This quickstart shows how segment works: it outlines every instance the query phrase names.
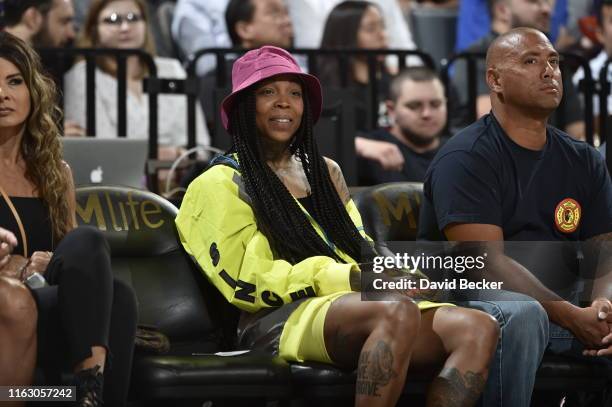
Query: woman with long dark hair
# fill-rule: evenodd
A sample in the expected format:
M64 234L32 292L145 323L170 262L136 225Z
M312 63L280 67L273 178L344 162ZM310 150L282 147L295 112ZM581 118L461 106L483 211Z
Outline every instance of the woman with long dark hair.
M358 211L352 201L338 165L318 153L312 127L322 111L321 88L316 77L301 72L293 57L282 49L266 46L248 52L234 63L232 75L233 91L222 103L222 121L233 138L233 147L227 155L220 158L189 186L176 222L184 246L227 300L243 311L238 328L239 347L263 349L292 361L318 361L357 369L356 406L393 406L400 396L408 370L435 376L428 395L428 406L448 406L451 399L458 406L472 406L476 401L486 381L488 365L497 342L498 329L496 321L482 312L424 301L417 303L404 294L389 295L385 301L362 301L359 292L363 263L370 261L375 254L366 238Z
M391 75L385 64L385 55L374 56L374 74L378 83L377 98L379 102L377 111L372 111L370 71L367 57L354 55L343 59L336 55L322 55L317 58L317 73L324 87L345 88L352 98L355 110L355 125L358 132L355 136L355 149L358 156L378 162L385 170L400 171L404 164L404 157L398 147L392 143L374 140L358 134L372 130L369 118L373 115L384 128L388 123L385 101L391 80ZM336 50L347 49L382 50L388 48L388 40L385 22L379 6L367 1L348 0L340 3L333 8L327 18L320 47L324 49L332 49Z
M71 171L63 160L59 129L56 122L60 117L57 106L57 95L53 82L43 74L38 55L23 41L7 33L0 33L0 225L10 231L17 241L8 260L0 268L0 298L18 301L17 306L0 307L0 321L11 321L11 309L21 308L20 316L37 328L4 324L11 332L4 331L0 345L0 385L27 384L31 381L34 363L43 369L49 384L59 384L59 374L67 367L74 371L78 406L100 406L103 398L107 405L120 406L125 404L129 384L136 320L136 307L134 294L128 286L112 278L108 245L99 230L88 227L76 227L75 211L76 203ZM16 348L21 350L15 354L5 353ZM27 345L11 343L19 339ZM112 367L107 361L112 355Z

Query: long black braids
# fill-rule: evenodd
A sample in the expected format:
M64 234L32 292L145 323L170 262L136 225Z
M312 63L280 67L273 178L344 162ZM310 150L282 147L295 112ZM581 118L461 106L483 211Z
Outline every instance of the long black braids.
M238 98L230 116L230 132L233 138L233 148L229 151L237 153L243 181L257 219L258 226L268 238L275 256L282 258L293 264L313 256L327 256L343 262L330 245L318 235L306 216L282 182L265 161L261 143L256 131L255 96L252 90L247 90ZM315 217L331 242L356 261L370 261L374 253L356 228L346 210L332 182L326 162L319 153L313 134L313 123L309 100L304 92L304 112L301 124L290 147L290 152L300 160L311 189ZM368 252L362 254L362 249Z

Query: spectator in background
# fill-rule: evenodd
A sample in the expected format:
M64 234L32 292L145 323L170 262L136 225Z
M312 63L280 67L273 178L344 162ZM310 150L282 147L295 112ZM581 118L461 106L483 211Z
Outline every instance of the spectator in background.
M457 22L455 51L459 52L463 51L476 41L488 34L488 27L490 27L492 18L489 5L489 0L463 0L459 2L459 12ZM552 13L551 28L548 35L552 42L555 43L561 30L566 24L571 25L570 13L574 12L573 5L571 9L568 3L574 2L574 0L555 0ZM575 2L583 2L587 0L578 0Z
M288 3L289 11L294 25L295 33L295 45L299 48L316 48L320 45L326 19L333 8L343 1L341 0L290 0ZM378 6L385 20L389 37L389 46L394 49L417 49L407 24L403 17L401 8L397 0L372 0L371 2Z
M550 32L552 4L551 0L489 0L490 11L493 17L491 21L491 30L489 34L470 46L467 51L484 54L494 39L514 28L523 27L534 28L545 33ZM564 110L558 109L552 117L551 123L557 127L564 128L566 132L578 139L584 139L585 135L583 116L583 110L577 92L572 83L569 76L565 74L564 81ZM476 116L480 118L491 110L491 103L488 87L485 80L485 65L484 60L480 60L477 65L476 81L477 85ZM468 102L467 87L467 68L464 62L457 63L454 81L459 94L460 103L465 106ZM470 123L471 119L466 117L463 124L466 125Z
M388 49L388 40L385 23L380 8L372 2L351 0L338 4L329 15L325 27L321 48L338 49L360 48L365 49ZM354 57L349 59L349 66L345 68L340 66L338 58L334 56L318 58L318 75L324 87L340 87L345 80L349 88L355 92L354 99L356 108L355 117L357 130L362 133L368 131L368 112L369 76L367 59L363 57ZM392 143L383 142L372 140L362 137L356 137L355 144L357 155L366 159L377 161L385 170L400 171L404 163L403 157L397 146ZM384 63L384 56L380 56L376 59L379 90L378 100L385 100L391 77Z
M82 33L79 39L79 45L83 47L97 47L126 49L137 48L154 55L152 36L148 33L146 7L143 0L93 0ZM115 138L117 134L117 93L116 60L110 57L100 57L96 70L96 137ZM187 141L186 118L186 97L182 95L159 95L159 127L160 159L174 159ZM127 135L131 138L148 138L148 117L149 111L148 98L143 94L142 81L148 74L147 65L135 55L127 59ZM80 127L80 131L69 135L84 135L86 122L86 89L85 85L86 71L85 61L80 61L67 73L65 81L65 115L67 121L74 121ZM186 74L178 60L166 58L154 57L158 77L167 78L185 78ZM209 137L201 110L196 111L197 144L209 145Z
M75 13L72 0L4 0L4 30L16 36L39 50L43 67L54 81L59 89L63 89L63 76L73 63L73 56L60 56L52 50L40 53L40 49L48 49L70 47L75 39L75 30L74 23ZM67 122L64 131L72 132L73 123Z
M74 11L72 0L4 0L4 30L16 36L37 48L50 47L66 47L75 39L74 20Z
M293 26L285 2L281 0L230 0L225 11L225 23L234 48L248 49L257 48L266 45L271 45L283 48L291 48L293 41ZM212 70L206 74L202 80L200 99L207 117L214 120L219 118L215 116L216 102L213 98L213 90L216 86L216 71ZM226 78L230 79L232 66L234 58L226 62Z
M231 43L224 17L229 0L178 0L171 28L173 37L183 54L183 58L187 59L198 50L209 48L231 48ZM202 76L213 69L216 64L214 55L208 55L199 59L197 69L198 76Z
M366 138L395 144L401 152L404 158L404 164L401 171L392 171L386 170L377 162L362 159L358 167L359 185L373 185L388 182L423 182L425 175L430 163L439 149L446 139L441 137L446 124L447 110L444 87L435 72L425 67L410 67L403 71L392 80L390 88L390 98L387 102L388 109L392 124L390 129L382 128L368 134Z
M612 57L612 0L602 0L599 11L597 14L598 26L596 33L597 38L603 47L600 53L593 59L589 63L592 75L594 80L598 80L601 70L608 59ZM573 83L577 86L584 77L584 71L580 67L573 78ZM600 116L599 105L599 96L593 95L593 112L595 116ZM608 95L608 114L612 113L612 95ZM608 65L608 81L612 82L612 65ZM595 126L599 124L599 120L595 120Z

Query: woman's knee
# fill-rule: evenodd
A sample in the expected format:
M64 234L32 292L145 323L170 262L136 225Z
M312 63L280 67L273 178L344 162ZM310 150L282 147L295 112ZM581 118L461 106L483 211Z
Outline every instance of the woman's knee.
M62 273L67 280L78 281L83 284L92 284L96 286L111 288L112 278L110 251L104 235L97 229L89 226L82 226L75 229L65 236L55 254L61 259L62 265Z
M90 255L99 253L107 256L110 252L109 246L103 233L97 228L90 226L79 226L66 235L62 241L64 243L70 247L77 247L81 250L90 254Z
M377 309L373 316L376 327L389 331L393 334L405 335L411 332L417 334L420 324L420 311L416 303L408 297L398 294L386 301L376 302Z
M0 322L5 328L21 335L28 336L35 332L37 320L37 309L36 304L29 290L22 284L16 280L4 277L0 277Z
M484 312L471 309L461 309L462 314L461 321L462 329L456 333L461 342L461 346L468 349L475 355L481 355L488 360L495 350L500 334L500 328L496 319Z

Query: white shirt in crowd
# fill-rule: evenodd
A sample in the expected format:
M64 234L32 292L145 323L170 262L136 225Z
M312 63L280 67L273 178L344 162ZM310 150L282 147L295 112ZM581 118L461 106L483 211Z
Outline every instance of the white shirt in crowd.
M608 56L604 49L598 55L589 62L590 70L591 68L592 79L596 81L599 79L600 72L608 58ZM580 67L573 76L573 81L574 85L578 86L579 81L584 78L584 71L582 67ZM599 115L599 98L596 93L593 97L593 111L594 115ZM608 97L608 114L612 114L612 93ZM612 64L608 66L608 81L612 83Z
M225 10L230 0L178 0L175 10L171 28L173 37L186 57L201 49L208 48L227 48L232 47L225 21ZM287 4L293 25L295 37L293 45L297 48L319 48L321 41L326 20L332 9L344 0L287 0ZM387 28L390 48L414 50L416 47L399 4L396 0L370 0L381 8ZM198 60L197 69L197 74L201 76L213 69L216 65L215 57L211 55L202 57Z
M332 9L344 0L289 0L287 3L293 24L295 35L295 48L319 48L320 46L324 28L327 18ZM390 48L415 50L416 47L401 9L397 0L369 0L373 3L376 4L381 8L384 20L386 25Z
M162 146L185 146L187 142L187 99L185 95L174 95L160 94L158 98L158 143ZM96 67L95 75L96 101L96 137L107 138L116 138L118 133L117 124L117 79ZM74 65L66 74L64 80L65 120L74 122L81 127L86 128L86 64L84 60ZM127 138L148 139L149 104L148 95L144 92L140 98L127 89ZM177 59L154 57L158 77L180 79L186 78L186 73ZM198 145L210 145L210 139L201 108L197 105L196 112L196 140Z
M178 0L175 9L171 29L172 36L180 48L184 58L188 58L199 50L207 48L231 48L232 44L227 29L225 21L225 11L229 0ZM215 55L206 55L199 59L197 65L197 74L201 76L213 69L216 65Z

